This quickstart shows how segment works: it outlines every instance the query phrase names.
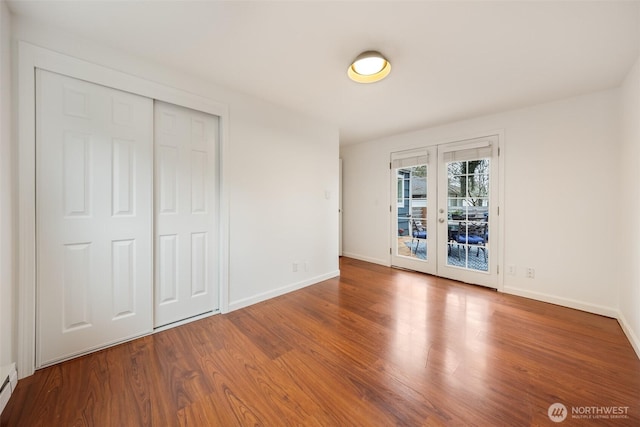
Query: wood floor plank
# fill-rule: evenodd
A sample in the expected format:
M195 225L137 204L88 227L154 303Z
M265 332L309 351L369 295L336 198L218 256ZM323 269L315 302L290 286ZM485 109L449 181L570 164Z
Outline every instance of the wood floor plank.
M269 323L264 323L259 321L252 315L251 310L245 310L230 313L228 317L231 322L248 337L250 338L254 345L258 346L269 358L273 359L291 350L292 348L285 339L281 338L271 330Z
M616 320L431 276L341 258L341 276L225 315L213 316L37 371L33 376L20 381L0 419L0 426L318 426L461 425L494 426L554 425L546 414L551 403L561 402L568 408L625 406L625 418L572 419L570 415L562 425L640 426L640 362Z

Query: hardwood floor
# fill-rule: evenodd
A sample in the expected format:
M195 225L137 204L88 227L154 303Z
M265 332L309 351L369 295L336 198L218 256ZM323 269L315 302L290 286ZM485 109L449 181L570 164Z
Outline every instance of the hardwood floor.
M1 418L0 426L223 426L246 425L280 426L293 425L326 426L453 425L504 426L593 424L619 426L640 426L640 362L616 320L416 273L392 269L345 258L341 260L341 277L225 315L218 315L37 371L32 377L21 380ZM628 418L573 419L572 411L612 411ZM551 423L548 414L549 405L558 402L566 406L569 417L561 424Z

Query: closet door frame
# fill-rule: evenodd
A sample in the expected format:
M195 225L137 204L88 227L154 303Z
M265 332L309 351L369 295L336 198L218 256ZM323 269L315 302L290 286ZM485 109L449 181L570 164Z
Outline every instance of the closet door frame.
M220 205L218 230L219 242L219 288L220 313L228 312L229 299L228 268L229 226L229 197L227 173L224 166L228 150L228 105L178 89L55 52L22 41L18 42L17 98L18 115L17 126L18 178L18 228L17 243L18 285L17 330L18 374L21 379L35 372L36 320L36 255L35 156L36 140L35 117L35 69L41 69L153 99L208 113L219 117L220 123L219 157Z

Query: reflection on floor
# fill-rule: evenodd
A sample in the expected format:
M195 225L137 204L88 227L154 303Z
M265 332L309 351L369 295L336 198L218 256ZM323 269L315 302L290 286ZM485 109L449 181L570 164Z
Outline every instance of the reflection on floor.
M464 267L475 270L484 271L488 271L488 248L479 248L475 246L468 247L454 243L452 243L448 251L448 265L458 267ZM405 236L398 239L398 255L426 260L427 256L426 241L422 239L412 239L409 237Z

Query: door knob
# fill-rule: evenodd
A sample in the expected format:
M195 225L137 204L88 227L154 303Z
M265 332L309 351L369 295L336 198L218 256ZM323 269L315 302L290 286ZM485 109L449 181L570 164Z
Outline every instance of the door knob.
M444 223L445 219L444 221L444 218L439 218L439 220L437 220L441 223Z

